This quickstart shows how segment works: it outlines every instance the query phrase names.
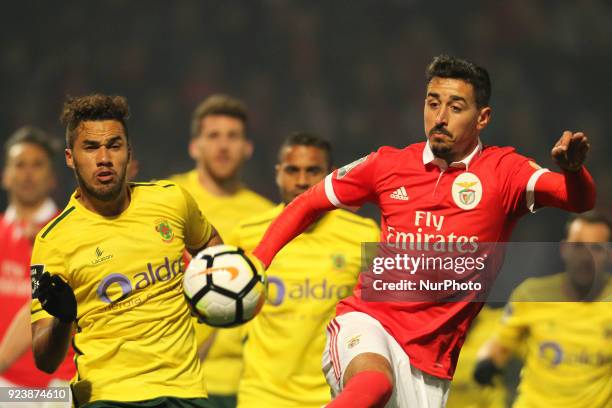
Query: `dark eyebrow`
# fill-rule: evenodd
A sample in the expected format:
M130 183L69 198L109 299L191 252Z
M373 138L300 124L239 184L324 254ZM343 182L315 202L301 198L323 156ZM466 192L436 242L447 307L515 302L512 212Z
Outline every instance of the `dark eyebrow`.
M465 103L466 104L467 104L467 100L464 98L460 96L455 95L451 95L450 99L453 101L460 101Z
M121 140L122 136L117 135L112 137L104 142L104 144L111 144ZM87 139L83 141L83 144L93 146L97 146L101 144L100 141L96 140L87 140Z
M426 95L429 97L434 97L432 98L440 99L440 95L438 93L430 92Z

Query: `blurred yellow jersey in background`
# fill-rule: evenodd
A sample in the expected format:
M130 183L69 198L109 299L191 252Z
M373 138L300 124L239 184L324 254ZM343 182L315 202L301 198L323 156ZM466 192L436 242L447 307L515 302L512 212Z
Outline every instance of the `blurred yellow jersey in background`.
M340 299L350 295L357 281L361 266L361 242L378 242L380 235L379 228L374 221L343 210L336 210L327 214L305 232L293 240L277 254L267 272L268 282L268 300L259 315L246 326L246 341L244 347L244 372L240 383L237 406L247 408L292 407L318 408L330 401L330 392L322 372L321 361L325 343L326 325L335 314L335 306ZM283 209L285 205L280 205L272 210L242 222L229 241L250 251L258 244L270 223Z
M480 385L473 379L473 374L477 360L477 354L481 346L488 340L499 324L503 312L502 308L494 309L485 305L472 324L467 334L466 340L462 347L454 376L451 385L449 396L446 407L451 408L504 408L506 403L506 390L500 378L496 378L493 387Z
M183 294L182 285L184 267L182 258L185 248L200 249L210 239L212 228L203 216L192 197L180 187L167 181L153 183L130 183L131 198L128 208L116 217L104 217L85 208L74 194L63 212L38 234L33 250L31 271L34 276L44 271L61 276L73 289L77 302L77 330L73 340L77 373L71 386L76 407L95 400L140 401L166 396L185 398L202 398L206 396L202 367L197 355L197 347L191 315ZM51 317L36 298L32 303L32 322Z
M527 279L513 293L495 339L505 347L515 351L524 342L527 348L517 398L513 406L517 408L546 407L565 408L612 408L612 306L610 302L612 291L612 278L608 278L599 300L608 299L608 301L582 302L538 302L537 299L564 299L563 289L565 273L544 277Z
M199 207L219 233L222 239L226 242L231 231L245 218L259 214L273 207L273 203L247 188L242 188L230 196L217 196L206 191L199 182L197 171L193 170L186 173L174 175L170 179L180 185L192 194ZM205 374L207 388L210 394L223 395L229 395L236 394L241 371L242 371L241 328L232 328L230 329L218 329L215 340L204 362L204 372L210 375ZM212 332L211 327L195 323L196 333L199 346L205 342Z

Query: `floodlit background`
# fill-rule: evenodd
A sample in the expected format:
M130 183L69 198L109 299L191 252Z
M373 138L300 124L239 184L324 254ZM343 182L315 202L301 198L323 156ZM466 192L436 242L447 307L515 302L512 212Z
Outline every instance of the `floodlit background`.
M250 134L256 145L256 154L246 167L245 178L250 187L277 201L272 171L278 144L293 130L313 130L333 141L338 166L386 144L400 147L424 139L422 113L425 67L436 54L447 53L471 59L489 69L493 84L493 121L482 136L483 143L516 146L519 151L554 169L548 152L565 128L588 133L593 147L587 163L599 186L598 208L612 209L611 138L609 132L612 49L612 5L603 1L541 1L483 2L374 1L145 1L109 0L105 1L12 2L4 4L0 19L0 137L4 140L19 126L33 123L61 139L64 135L57 120L64 96L100 92L126 95L131 106L130 132L140 164L140 180L159 178L192 168L187 152L190 114L197 103L213 92L229 93L245 100L250 108ZM546 210L522 221L513 240L555 241L561 238L564 213ZM62 206L75 186L73 176L59 163L62 184L55 197ZM0 203L4 209L6 198L3 194Z

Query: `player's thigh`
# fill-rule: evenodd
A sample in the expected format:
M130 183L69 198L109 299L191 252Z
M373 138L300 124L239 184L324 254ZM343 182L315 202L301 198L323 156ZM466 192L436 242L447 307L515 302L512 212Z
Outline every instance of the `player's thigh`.
M359 372L366 371L379 371L384 373L393 381L391 358L384 328L373 318L360 312L352 312L337 317L329 323L327 333L327 340L323 358L323 370L332 391L332 396L336 396L350 379Z
M391 338L390 345L391 360L395 377L394 388L394 393L390 402L395 406L401 408L441 408L445 407L450 387L450 381L432 376L420 370L412 365L409 357L394 339Z

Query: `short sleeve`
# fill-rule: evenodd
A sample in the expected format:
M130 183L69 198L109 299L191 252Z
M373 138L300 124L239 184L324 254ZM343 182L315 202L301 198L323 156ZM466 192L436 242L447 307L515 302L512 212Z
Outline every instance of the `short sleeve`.
M540 167L534 160L521 155L515 152L514 149L508 149L508 151L500 160L497 170L502 183L501 190L503 207L506 214L511 215L520 216L535 211L535 185L539 177L548 170Z
M325 193L328 199L335 207L346 208L359 207L366 202L375 200L375 190L374 186L375 168L378 155L377 151L361 158L334 171L327 176L325 180Z
M186 209L184 235L185 246L189 249L194 250L202 248L211 237L213 229L213 227L204 216L190 193L181 187L179 187L184 197Z
M40 302L37 297L38 281L44 272L48 272L52 275L58 275L63 279L70 284L70 280L64 262L62 253L55 248L50 242L37 238L35 242L31 257L30 272L32 287L31 321L32 323L45 318L54 318L43 309Z

